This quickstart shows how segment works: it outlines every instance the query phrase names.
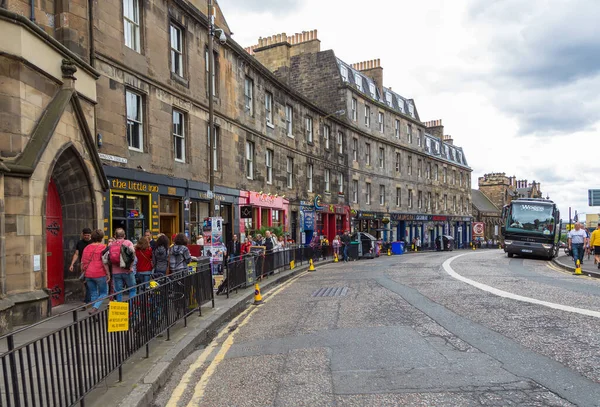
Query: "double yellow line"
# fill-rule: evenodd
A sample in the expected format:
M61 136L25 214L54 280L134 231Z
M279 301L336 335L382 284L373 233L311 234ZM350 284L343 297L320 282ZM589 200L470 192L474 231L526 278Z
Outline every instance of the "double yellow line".
M205 390L209 380L212 376L234 342L235 333L249 321L251 316L261 307L252 307L245 310L226 325L209 345L190 366L175 389L166 405L168 407L176 407L181 400L186 389L194 377L194 372L202 366L213 352L220 346L219 351L205 371L200 379L195 386L193 395L186 407L197 406L204 395ZM273 291L266 293L262 303L265 304L279 293L301 277L307 274L306 270L282 284ZM220 344L220 339L228 334L230 335ZM237 325L237 329L232 328Z
M548 265L546 266L554 271L555 271L568 275L574 275L573 273L562 268L550 261L548 261L546 265ZM596 279L589 276L583 271L584 275L579 275L576 277L580 278L585 277L583 278L592 279Z

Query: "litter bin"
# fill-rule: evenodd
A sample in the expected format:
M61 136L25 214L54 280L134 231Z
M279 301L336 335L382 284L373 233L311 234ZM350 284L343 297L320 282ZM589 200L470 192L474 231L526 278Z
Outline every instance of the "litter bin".
M404 252L404 242L399 241L397 242L392 242L391 245L391 249L393 254L396 255L402 255Z
M355 261L358 259L359 255L359 245L360 243L356 241L352 241L349 246L348 249L348 254L349 260L351 260Z
M443 246L442 250L445 251L453 251L454 245L454 239L453 237L448 235L444 235L443 238Z

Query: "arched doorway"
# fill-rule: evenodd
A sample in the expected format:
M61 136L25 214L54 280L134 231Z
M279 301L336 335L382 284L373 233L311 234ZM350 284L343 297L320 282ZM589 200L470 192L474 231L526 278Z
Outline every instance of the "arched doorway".
M51 293L53 307L65 302L80 300L83 286L78 279L81 270L77 267L70 273L69 266L77 243L81 236L82 229L87 227L93 229L97 228L96 201L86 167L78 151L72 146L67 146L57 157L48 184L45 213L46 217L47 279L47 286Z
M46 252L47 258L47 286L51 294L52 307L64 303L64 267L63 244L63 223L62 208L59 194L55 183L52 178L48 186L46 209L46 242L47 248Z

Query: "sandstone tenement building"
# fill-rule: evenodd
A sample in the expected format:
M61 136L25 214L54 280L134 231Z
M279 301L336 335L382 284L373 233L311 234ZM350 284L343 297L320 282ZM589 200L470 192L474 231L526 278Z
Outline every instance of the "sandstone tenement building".
M44 1L4 0L0 9L0 158L0 330L38 319L47 313L49 298L53 306L77 296L79 269L69 272L68 265L82 227L103 228L108 236L117 227L123 227L133 241L147 228L169 235L183 231L194 238L201 222L208 213L210 171L214 170L219 214L224 217L226 237L238 232L241 236L262 226L281 226L293 241L304 242L316 233L331 237L345 229L368 231L386 240L407 239L420 235L426 243L443 233L453 234L461 245L470 242L471 172L463 152L443 130L441 120L422 122L415 102L385 86L379 60L349 64L338 59L332 50L321 51L316 31L270 37L246 50L234 41L224 15L216 4L216 25L226 33L227 43L214 42L214 77L208 75L207 1L167 0ZM208 135L208 81L214 81L216 132ZM251 207L251 216L242 218L240 207ZM209 168L209 154L214 154L215 169Z

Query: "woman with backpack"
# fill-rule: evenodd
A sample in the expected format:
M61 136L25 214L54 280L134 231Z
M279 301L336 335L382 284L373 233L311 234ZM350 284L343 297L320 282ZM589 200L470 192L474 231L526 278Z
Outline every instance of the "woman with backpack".
M101 305L103 300L108 294L108 284L110 277L108 266L103 263L102 254L105 246L102 242L104 235L103 231L99 229L91 232L91 242L83 251L81 259L81 267L85 277L87 289L90 293L90 300L94 303L92 307L89 311L90 315L95 314Z
M151 278L153 266L152 259L152 249L147 238L145 237L140 237L140 238L135 246L135 253L137 260L137 265L136 269L137 273L140 277L141 283L145 283L145 288L147 288L147 284Z
M158 276L158 277L166 275L169 268L169 240L167 236L161 233L158 238L154 249L152 252L152 262L154 266L154 274Z
M176 273L180 273L188 270L188 264L192 261L192 257L187 246L187 238L184 233L180 233L175 236L173 245L169 251L169 262L170 274Z

